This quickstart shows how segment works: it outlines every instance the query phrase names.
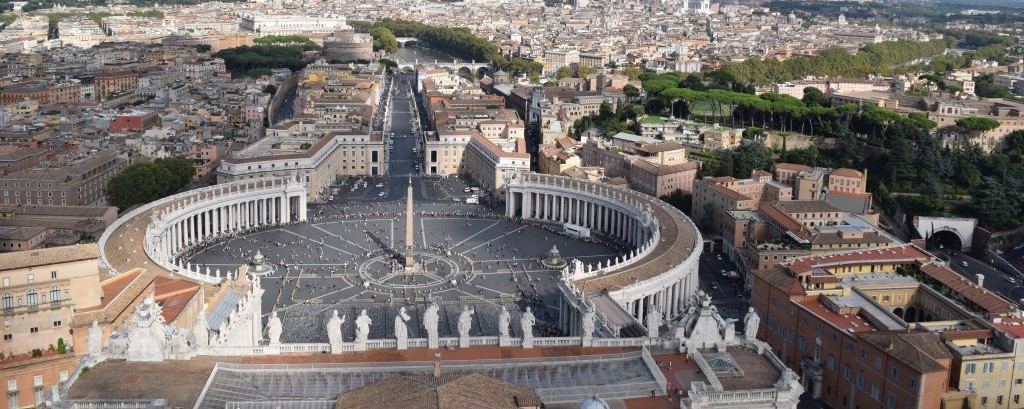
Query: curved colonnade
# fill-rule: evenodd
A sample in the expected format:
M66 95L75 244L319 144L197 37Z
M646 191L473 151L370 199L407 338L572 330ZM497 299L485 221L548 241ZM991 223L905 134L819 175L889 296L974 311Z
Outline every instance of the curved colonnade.
M289 178L262 178L215 185L180 193L143 205L120 218L104 232L99 241L101 261L115 274L142 267L169 275L175 274L197 281L214 284L222 279L220 271L200 271L199 267L179 262L177 257L194 246L229 235L263 227L304 221L306 217L306 188L302 183ZM225 272L223 278L227 278L232 272Z
M528 173L511 177L506 184L506 216L545 223L572 224L590 229L594 233L619 242L633 250L606 265L588 265L578 261L571 263L566 276L568 285L577 293L583 295L605 291L629 313L641 321L653 307L670 317L682 314L686 302L698 289L698 263L702 248L702 238L697 228L686 215L656 198L628 189L591 181L559 176ZM563 323L566 328L574 327L573 323ZM571 318L577 314L562 314Z
M630 314L642 320L653 307L671 317L682 314L685 303L698 289L697 266L701 250L701 235L692 221L678 210L653 197L628 189L595 182L559 176L525 173L509 178L506 187L506 216L545 223L578 225L633 249L625 255L608 263L587 265L578 261L571 263L567 283L574 291L582 295L605 291ZM102 262L115 273L141 267L168 275L174 274L205 283L217 283L232 273L204 270L178 261L179 256L194 246L253 229L306 220L306 189L303 184L289 178L260 178L217 185L184 192L144 205L117 220L103 235L99 242Z

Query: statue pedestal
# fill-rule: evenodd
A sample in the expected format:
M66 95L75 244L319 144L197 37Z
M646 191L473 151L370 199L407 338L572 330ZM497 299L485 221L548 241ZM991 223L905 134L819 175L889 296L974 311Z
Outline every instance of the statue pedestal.
M331 343L330 346L331 354L342 354L343 352L341 343Z
M428 348L431 349L439 349L439 338L437 337L428 337Z
M459 340L459 347L462 348L466 348L470 347L470 337L466 336L467 337L461 337L460 335Z
M408 349L408 341L405 339L397 339L397 350L404 350Z
M526 349L530 349L533 348L533 339L531 338L524 338L522 341L522 348Z
M363 352L367 350L367 346L365 342L361 342L357 340L357 341L353 342L354 351L361 352Z
M511 337L504 336L500 336L499 339L499 346L502 347L509 347L514 345Z
M593 338L589 336L585 336L581 338L581 346L584 347L591 347L593 344Z

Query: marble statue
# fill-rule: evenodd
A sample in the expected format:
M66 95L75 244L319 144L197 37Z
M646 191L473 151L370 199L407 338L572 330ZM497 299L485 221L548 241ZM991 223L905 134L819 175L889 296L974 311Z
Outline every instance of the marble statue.
M280 338L283 330L282 321L278 316L276 311L273 311L268 321L267 328L269 341L269 345L275 346L280 344Z
M470 330L472 326L472 318L473 312L467 304L463 309L459 316L458 323L458 329L460 338L466 337L467 339L469 336Z
M408 338L408 330L406 322L411 318L406 312L405 307L401 307L399 313L395 316L394 323L394 334L400 346L406 343Z
M438 315L439 307L433 303L424 311L423 324L428 337L428 347L434 349L438 348L438 342L439 338L438 333L438 326L439 320Z
M372 323L372 319L368 316L366 309L362 309L359 316L355 320L356 327L355 338L355 342L360 343L366 343L368 339L369 333L369 327Z
M595 328L595 321L596 317L593 310L588 310L583 313L581 321L582 331L582 338L587 339L592 338Z
M522 342L524 348L532 348L533 334L533 326L535 325L536 321L535 317L530 307L527 307L520 320L522 331Z
M333 310L332 316L325 324L328 335L329 343L333 346L342 344L343 340L342 338L341 327L345 320L345 316L339 317L337 310Z
M184 330L170 330L170 339L167 347L168 356L178 359L189 358L181 356L189 351L189 347Z
M91 356L96 357L101 354L102 348L102 342L103 330L95 319L89 329L88 336L88 354Z
M662 317L660 312L657 307L652 306L646 317L646 324L648 332L648 337L660 337L660 328L662 324Z
M760 322L760 319L758 315L755 311L753 307L749 307L747 313L744 318L744 335L748 340L752 340L756 338Z
M505 306L502 306L498 322L498 329L500 337L509 337L510 321L510 314Z

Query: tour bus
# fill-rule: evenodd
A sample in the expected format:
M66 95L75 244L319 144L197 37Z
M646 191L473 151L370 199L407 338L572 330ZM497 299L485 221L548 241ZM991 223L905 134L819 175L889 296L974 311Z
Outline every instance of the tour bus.
M479 198L477 197L468 197L470 198L466 198L465 203L470 204L478 204L479 202Z
M564 229L564 233L571 236L579 238L590 238L590 229L578 225L567 223L565 223L563 227Z

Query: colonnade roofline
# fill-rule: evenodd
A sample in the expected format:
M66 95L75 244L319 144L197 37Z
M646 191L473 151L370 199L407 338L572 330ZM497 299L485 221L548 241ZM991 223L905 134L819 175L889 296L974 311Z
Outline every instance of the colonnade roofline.
M696 264L695 259L699 258L702 242L700 232L689 218L681 212L658 199L637 191L592 181L559 176L530 173L524 173L509 179L507 186L509 194L521 193L533 190L555 190L563 197L584 198L604 197L633 207L635 215L649 215L658 228L657 241L652 243L655 247L626 267L609 271L599 275L575 281L576 287L586 293L605 291L613 292L627 289L633 286L640 286L677 266L691 263ZM512 197L509 206L518 205Z
M176 261L176 255L189 246L241 230L306 219L306 187L300 182L290 177L267 177L215 185L179 193L142 205L116 220L99 239L100 263L115 275L136 268L144 268L159 275L179 277L207 283L218 283L221 278L188 269Z

